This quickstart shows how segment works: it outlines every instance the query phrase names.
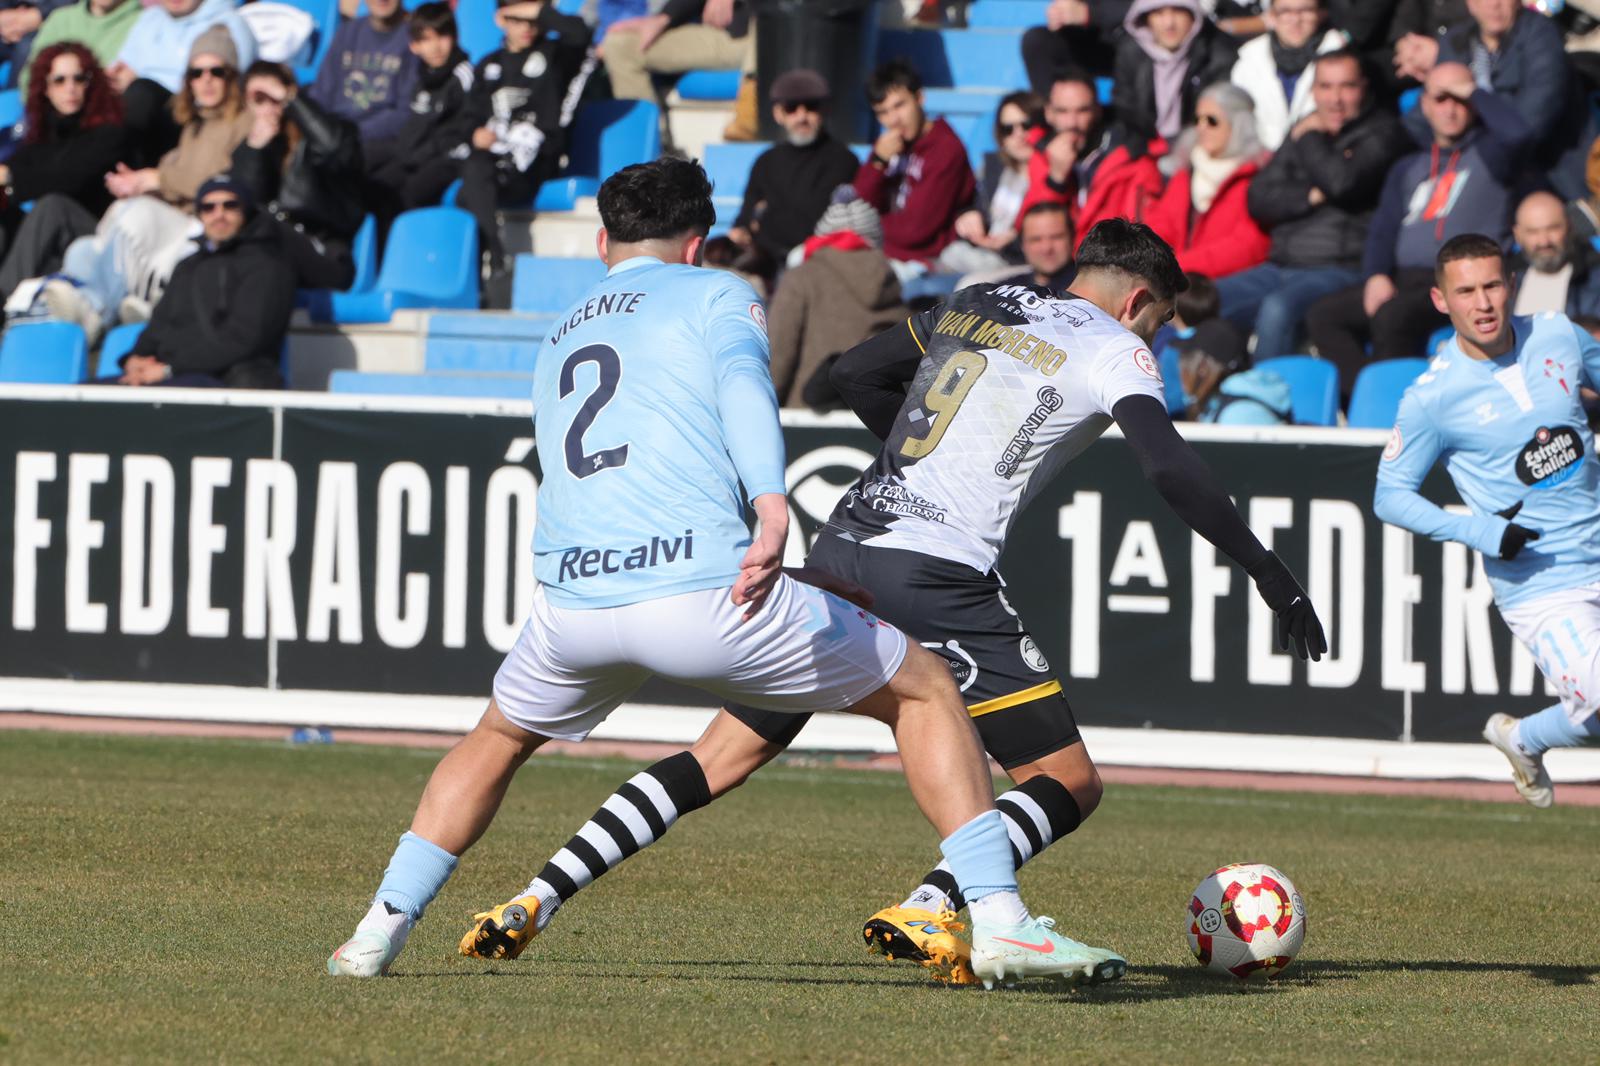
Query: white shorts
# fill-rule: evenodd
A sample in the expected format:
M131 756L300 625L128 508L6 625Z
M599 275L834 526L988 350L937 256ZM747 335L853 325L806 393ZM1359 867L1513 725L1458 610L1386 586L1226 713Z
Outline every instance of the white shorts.
M1600 583L1556 592L1500 611L1512 633L1530 650L1543 673L1558 690L1562 705L1574 724L1582 724L1600 709Z
M732 605L728 588L708 589L612 608L566 609L550 604L541 585L536 589L530 617L494 679L494 698L504 717L527 731L558 739L582 740L647 680L656 675L705 690L726 701L782 712L805 713L846 709L885 685L899 668L907 647L902 632L838 597L782 575L763 608L748 622L740 621L744 608Z

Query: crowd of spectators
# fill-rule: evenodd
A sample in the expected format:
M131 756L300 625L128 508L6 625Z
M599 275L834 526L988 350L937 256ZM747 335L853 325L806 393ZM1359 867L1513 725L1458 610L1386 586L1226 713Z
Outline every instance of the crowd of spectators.
M784 71L759 101L749 0L594 0L576 17L543 0L498 0L502 47L473 64L462 49L451 4L433 0L407 13L399 0L349 1L316 76L303 86L285 63L304 41L263 30L262 5L219 0L43 0L0 8L0 58L25 96L25 119L0 142L0 293L9 315L49 315L82 323L91 339L124 322L150 323L119 381L274 380L262 364L282 333L246 350L213 335L247 292L345 287L354 275L352 241L368 213L384 228L403 210L434 204L457 182L456 202L475 217L490 283L508 270L497 211L528 202L559 169L579 100L609 96L660 103L675 74L717 68L743 72L730 139L751 139L766 107L782 134L753 164L739 216L707 257L755 279L769 296L776 378L785 403L826 407L828 358L953 284L1012 277L1059 289L1071 279L1074 243L1104 217L1143 219L1169 241L1215 307L1185 327L1183 375L1194 415L1261 381L1251 363L1307 350L1337 364L1345 391L1370 361L1422 354L1440 319L1429 296L1433 253L1458 232L1488 232L1515 252L1519 312L1600 313L1599 150L1589 98L1600 62L1567 49L1567 25L1513 0L1052 0L1019 44L1029 83L1002 97L993 115L994 147L975 167L953 126L929 110L920 71L902 59L883 64L862 84L832 86L815 70ZM863 159L826 126L834 93L863 94L880 127ZM197 337L209 338L205 359L174 354ZM252 328L279 328L275 296ZM220 351L240 352L238 374L213 364ZM182 311L165 309L174 287L190 291Z

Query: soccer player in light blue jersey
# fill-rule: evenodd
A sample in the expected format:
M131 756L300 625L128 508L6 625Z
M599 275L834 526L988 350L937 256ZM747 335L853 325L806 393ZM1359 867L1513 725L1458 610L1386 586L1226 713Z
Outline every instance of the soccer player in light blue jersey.
M1497 606L1514 635L1526 645L1560 696L1560 703L1522 719L1496 713L1487 723L1483 734L1510 762L1517 791L1534 807L1550 807L1555 794L1542 757L1548 749L1592 744L1600 734L1600 469L1580 396L1580 386L1600 387L1600 344L1561 314L1511 317L1512 294L1501 249L1493 239L1471 234L1451 238L1438 252L1433 302L1451 321L1457 334L1406 391L1378 472L1374 509L1381 519L1436 540L1461 542L1481 552ZM1423 498L1417 488L1440 458L1470 513L1453 514Z
M610 272L560 319L538 352L533 390L535 433L543 473L534 546L537 586L529 619L495 678L492 700L477 727L440 761L357 932L328 959L329 973L362 976L386 974L417 920L493 817L516 769L549 738L581 740L655 674L704 689L722 699L789 714L852 709L893 728L912 795L943 838L942 849L971 905L975 936L998 962L985 978L1052 976L1089 982L1116 979L1126 968L1120 956L1062 937L1021 903L1009 835L994 802L987 761L950 673L936 657L863 609L779 569L788 524L783 447L761 307L753 290L737 276L696 267L713 215L710 184L697 163L667 158L617 172L600 189L599 253ZM598 862L650 844L708 787L703 774L670 771L646 777L609 812L608 831L574 845ZM461 947L464 954L489 955L484 937L509 954L536 931L539 901L528 897L494 907ZM805 580L848 593L849 583L802 571ZM748 501L760 524L753 538L742 517Z

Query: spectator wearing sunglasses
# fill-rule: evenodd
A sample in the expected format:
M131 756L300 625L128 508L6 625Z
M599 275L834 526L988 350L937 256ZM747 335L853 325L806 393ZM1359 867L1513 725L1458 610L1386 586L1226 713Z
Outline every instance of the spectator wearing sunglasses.
M958 239L941 254L941 267L959 273L985 275L998 271L1007 272L1024 261L1019 234L1020 212L1030 184L1029 168L1034 152L1032 136L1044 127L1044 99L1031 92L1019 90L1004 97L996 111L994 133L997 149L985 154L977 186L976 206L956 218L955 231Z
M769 279L786 260L792 250L812 235L837 186L853 182L859 162L849 148L831 135L825 126L825 113L832 90L821 74L803 68L784 72L774 80L770 94L774 120L784 129L784 139L757 157L748 177L742 206L727 237L752 254L746 259L750 270Z
M120 320L142 320L157 301L175 264L192 251L193 205L197 190L209 176L229 168L234 150L249 134L253 118L244 108L236 55L229 32L217 25L199 36L191 49L183 88L173 100L173 115L182 128L177 146L166 153L155 167L134 169L120 163L105 178L106 188L115 199L93 235L74 240L63 257L61 273L74 281L52 280L44 286L44 299L53 317L80 323L92 339Z
M236 12L233 0L161 0L145 9L132 26L108 74L114 86L123 94L131 144L146 150L146 161L158 158L177 142L183 121L174 122L168 110L173 97L183 95L193 63L194 45L213 28L229 39L225 51L212 33L208 55L227 56L235 72L255 60L256 43L247 25ZM201 173L189 190L190 197L200 180L221 167L214 167Z
M1147 208L1144 219L1175 251L1181 268L1217 279L1264 263L1271 241L1250 215L1247 206L1249 185L1266 161L1256 133L1251 97L1235 85L1220 81L1203 91L1196 106L1196 127L1184 135L1173 155L1184 158L1184 167L1171 178L1161 196Z
M364 220L362 149L356 124L326 111L300 93L293 72L282 64L257 61L244 77L246 105L253 120L248 135L232 154L232 178L250 189L252 199L277 226L299 287L346 289L354 278L352 239Z
M62 42L40 51L26 100L23 141L6 164L0 166L0 186L5 187L0 211L0 249L6 256L0 268L0 294L8 294L22 280L55 270L70 240L93 231L100 215L112 201L103 178L119 161L123 146L122 104L92 53L80 44ZM33 200L34 208L25 215L20 205Z
M341 21L308 95L322 109L356 123L363 141L378 142L397 137L410 116L410 106L418 74L418 61L411 51L406 12L398 0L367 0L367 17Z
M26 96L34 62L44 50L54 44L71 41L84 45L95 57L100 67L108 67L115 62L133 26L144 10L138 0L79 0L59 7L48 15L34 37L28 62L15 64L22 67L19 86Z
M199 191L196 208L202 228L195 253L181 262L173 272L166 294L127 356L121 360L120 375L102 380L132 386L169 385L195 387L282 388L279 360L294 301L294 277L281 251L280 237L270 217L254 212L249 185L225 173L206 182Z

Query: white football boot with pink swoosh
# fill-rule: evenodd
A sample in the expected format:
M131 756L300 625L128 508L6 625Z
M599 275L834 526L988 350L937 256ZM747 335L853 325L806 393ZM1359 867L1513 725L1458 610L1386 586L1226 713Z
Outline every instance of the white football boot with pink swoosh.
M1114 952L1088 946L1056 933L1054 919L1041 916L1020 924L1003 926L974 922L970 965L987 990L997 983L1012 983L1016 980L1037 977L1054 977L1073 985L1103 983L1120 979L1126 972L1126 961Z

